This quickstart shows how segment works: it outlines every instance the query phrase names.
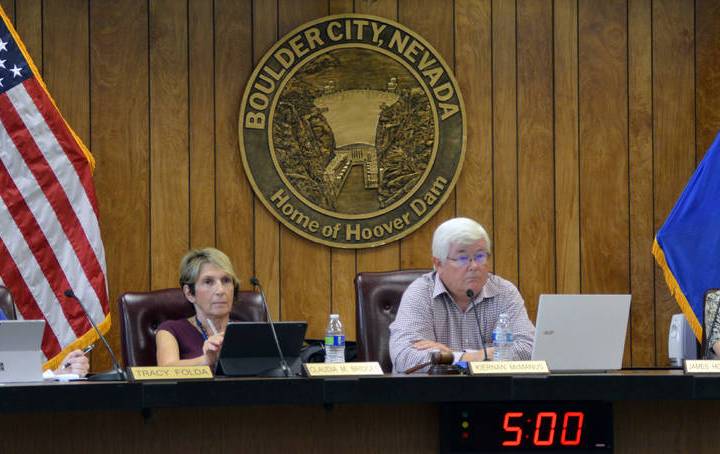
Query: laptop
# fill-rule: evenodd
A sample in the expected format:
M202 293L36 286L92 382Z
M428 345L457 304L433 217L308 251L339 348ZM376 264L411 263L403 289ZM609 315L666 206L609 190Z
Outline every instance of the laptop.
M45 324L45 320L1 320L0 325L0 383L21 382L38 382L43 380L42 373L43 358L41 349L41 345Z
M219 375L234 376L283 376L276 344L269 323L265 322L232 322L227 325L215 373ZM291 369L291 376L300 373L301 366L300 351L303 345L307 326L307 322L292 321L274 322L279 343L285 359Z
M535 330L535 337L532 354L532 360L545 360L550 371L571 372L585 372L612 371L621 369L631 300L631 295L548 295L544 294L540 296Z

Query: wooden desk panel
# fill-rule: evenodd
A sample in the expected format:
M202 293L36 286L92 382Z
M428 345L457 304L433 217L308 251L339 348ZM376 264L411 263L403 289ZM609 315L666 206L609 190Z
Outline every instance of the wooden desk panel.
M156 453L249 453L276 452L299 453L381 453L388 452L437 453L438 435L437 406L425 405L384 406L380 405L343 405L328 409L321 406L266 406L203 408L176 408L155 410L148 419L138 412L107 412L27 413L0 416L0 435L3 453L64 453L71 454L101 452L105 454Z
M332 452L438 452L439 408L443 401L604 400L613 402L614 414L615 452L718 452L715 436L720 427L720 377L695 378L676 372L651 371L590 375L560 375L544 377L391 377L352 379L225 379L188 383L82 383L26 385L0 385L0 452L105 453L166 452Z

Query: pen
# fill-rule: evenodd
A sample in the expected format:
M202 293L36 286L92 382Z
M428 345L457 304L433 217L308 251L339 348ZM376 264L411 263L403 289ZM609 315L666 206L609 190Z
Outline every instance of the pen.
M213 333L213 335L217 335L218 333L218 332L213 323L211 319L207 319L207 323Z
M94 349L96 344L92 344L86 347L82 350L82 354L85 355L89 353ZM64 363L63 368L64 370L72 364L68 361L69 362Z

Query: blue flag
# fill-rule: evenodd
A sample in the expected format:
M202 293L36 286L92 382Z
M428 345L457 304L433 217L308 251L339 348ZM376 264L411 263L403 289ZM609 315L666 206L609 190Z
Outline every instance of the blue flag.
M663 271L666 282L669 288L689 322L697 338L702 340L702 333L704 294L708 289L720 287L720 201L720 134L718 134L664 223L657 233L652 251L656 261Z

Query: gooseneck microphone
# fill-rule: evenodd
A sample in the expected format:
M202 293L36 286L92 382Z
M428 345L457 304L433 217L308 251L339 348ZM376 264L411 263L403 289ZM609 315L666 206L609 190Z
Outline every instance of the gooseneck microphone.
M100 331L81 300L77 297L71 289L67 289L63 294L67 297L76 300L99 337L105 346L111 357L113 364L114 370L91 375L87 376L89 381L121 381L127 379L125 372L120 366L114 353L106 338Z
M475 315L476 321L478 328L481 342L484 354L484 358L483 361L488 361L489 359L487 354L487 350L486 345L484 341L482 330L478 316L477 311L477 306L473 311ZM467 289L466 294L471 301L475 295L474 291L471 289Z
M271 330L278 353L280 360L280 366L282 370L285 377L290 377L290 369L286 361L279 342L275 328L274 323L271 317L267 303L265 294L259 280L254 276L250 280L251 284L258 289L259 289L269 325Z

